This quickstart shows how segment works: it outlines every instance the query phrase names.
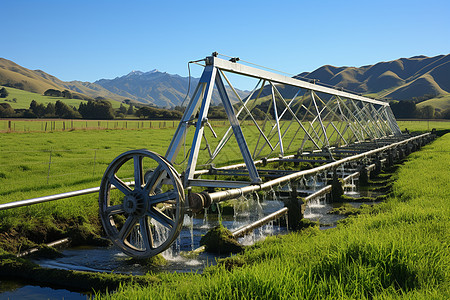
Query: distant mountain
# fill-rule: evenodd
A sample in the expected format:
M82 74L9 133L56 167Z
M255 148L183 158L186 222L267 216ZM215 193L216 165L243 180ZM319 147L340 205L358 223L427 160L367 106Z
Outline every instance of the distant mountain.
M147 72L137 71L133 71L126 75L112 79L102 79L93 83L101 86L109 91L118 95L144 103L154 104L158 106L171 107L181 104L185 98L188 90L189 82L189 78L170 74L156 70ZM191 97L200 79L191 77L190 84L190 95ZM220 100L217 91L213 91L212 102L217 104ZM232 101L237 101L237 99L232 91L228 88L228 95ZM236 90L241 95L245 94L242 91Z
M89 98L102 97L114 100L121 101L126 98L115 94L100 86L92 83L77 81L65 82L41 70L30 70L4 58L0 58L0 85L7 85L27 91L41 94L48 89L70 90L76 93L82 94L81 98Z
M329 85L364 94L372 94L372 96L398 100L410 100L414 97L419 98L428 95L440 96L450 93L450 54L432 57L418 56L407 58L402 58L397 60L359 67L336 67L328 65L323 66L312 72L302 73L294 77L301 79L317 79L319 84Z
M137 71L133 71L126 75L112 79L102 79L94 82L94 83L113 93L130 99L144 103L153 104L159 106L173 106L180 105L185 97L188 89L189 79L188 77L182 77L178 75L172 75L165 72L161 72L157 70L153 70L148 72ZM191 94L200 79L191 77Z
M185 97L189 86L189 78L170 74L156 70L148 71L150 72L133 71L126 75L112 79L101 79L93 83L89 82L74 81L66 82L55 77L40 70L31 70L23 67L7 59L0 58L0 85L5 85L36 93L42 94L48 89L69 90L78 95L78 98L91 99L98 97L103 97L111 100L122 101L126 99L130 99L136 102L166 107L172 107L181 104ZM198 78L191 77L190 96L194 92L195 88L199 81ZM214 91L212 98L213 103L219 103L219 97L217 91ZM228 87L229 95L232 101L237 101L237 99ZM241 90L236 90L239 94L243 94Z

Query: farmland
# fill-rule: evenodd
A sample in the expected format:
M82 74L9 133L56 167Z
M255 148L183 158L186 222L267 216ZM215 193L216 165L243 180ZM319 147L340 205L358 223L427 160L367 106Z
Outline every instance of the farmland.
M114 293L98 296L102 299L136 299L140 298L185 299L289 299L293 297L299 299L448 299L450 295L450 208L449 204L450 194L450 133L411 155L398 170L391 197L384 203L365 208L359 216L346 219L338 228L324 231L315 228L283 236L272 237L253 246L242 254L225 259L219 266L211 267L201 275L194 274L178 275L161 275L162 284L142 285L125 285Z
M448 296L449 270L449 214L448 203L450 187L449 160L450 135L448 134L410 157L397 173L392 196L387 202L367 210L357 218L351 218L337 229L327 231L311 230L282 237L274 237L217 267L207 270L204 275L181 275L161 276L165 283L156 287L126 286L110 297L118 298L141 297L145 294L165 298L282 298L294 294L304 298L364 298L381 297L420 298ZM1 133L0 158L0 195L2 203L97 186L106 167L118 154L131 149L147 148L164 155L175 129L156 126L129 127L124 130L111 130L114 120L106 126L95 121L88 128L71 130L8 132ZM97 215L98 208L96 195L88 195L0 213L2 233L15 231L16 235L3 236L1 247L12 252L64 236L70 229L68 224L83 232L88 231L99 235L101 231ZM425 131L429 128L450 129L450 122L406 122L398 122L402 130ZM234 157L231 153L223 159L229 160Z
M57 100L63 100L66 105L78 107L80 103L85 103L85 100L77 99L67 99L59 97L45 96L38 93L34 93L14 88L6 87L9 94L7 98L0 100L0 103L8 103L15 109L27 109L30 107L30 103L34 100L45 105L49 103L55 104ZM114 108L118 108L120 106L120 102L116 101L111 101L111 103Z

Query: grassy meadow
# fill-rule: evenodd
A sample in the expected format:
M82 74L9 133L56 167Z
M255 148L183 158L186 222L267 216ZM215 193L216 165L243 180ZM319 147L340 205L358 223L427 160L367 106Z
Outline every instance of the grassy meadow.
M399 126L402 131L408 130L411 132L425 132L430 131L434 128L437 130L449 130L450 128L450 120L402 120L397 122Z
M34 100L45 105L45 106L49 103L56 103L56 101L60 100L67 104L67 105L74 106L78 108L80 103L85 102L85 100L75 99L68 99L59 97L55 97L45 96L38 93L35 93L9 87L5 87L9 94L7 98L0 98L0 103L6 103L10 104L13 109L28 109L32 100ZM116 101L110 101L114 109L115 108L120 108L120 102ZM12 101L16 98L16 102Z
M49 132L62 131L85 130L125 129L143 129L172 128L177 128L179 121L162 121L140 120L84 120L78 119L74 120L54 119L0 119L0 132Z
M450 151L450 133L408 157L395 174L396 179L391 197L385 202L371 207L365 207L359 216L346 218L337 228L324 231L314 228L284 236L271 237L247 249L244 253L225 259L217 266L210 267L201 274L159 274L160 283L148 285L129 284L121 286L115 293L98 294L98 299L450 299Z
M393 197L384 203L368 209L358 217L348 219L336 229L324 231L313 229L280 237L272 237L248 250L242 255L232 257L219 266L206 270L203 275L187 274L158 274L163 284L147 286L125 285L116 293L100 297L119 299L129 298L236 299L252 298L359 299L371 298L386 299L441 299L449 297L450 260L449 255L449 233L450 165L450 133L418 152L412 154L398 172ZM106 166L118 155L128 150L146 148L164 155L174 132L175 128L142 128L130 130L99 130L94 126L89 130L74 130L43 132L0 132L0 203L15 201L98 186ZM97 195L93 194L0 212L0 248L15 253L21 250L70 235L81 236L86 240L102 233L98 217ZM440 129L450 129L450 122L399 122L401 130L407 128L411 131L427 131L428 127ZM237 160L234 151L228 151L219 163ZM228 127L215 125L214 130L223 131ZM207 128L207 138L211 141L211 134ZM236 149L236 144L230 144L231 149Z
M9 202L91 187L98 186L104 171L111 161L120 154L128 150L145 148L164 155L169 145L178 123L171 121L87 121L41 120L15 121L18 127L30 127L36 130L20 132L6 132L0 133L0 203ZM440 129L450 129L450 122L422 122L407 121L398 123L403 131L406 128L413 131L421 130L426 131L428 127ZM242 162L240 156L236 154L237 145L233 137L216 161L216 165ZM257 137L259 133L255 126L245 126L244 130L252 152L258 141ZM224 121L217 121L211 120L211 124L219 136L228 129ZM219 139L214 139L210 130L205 128L205 135L213 150ZM209 156L207 148L201 148L199 164L204 163ZM178 161L182 161L188 150L182 149ZM73 122L73 127L82 129L61 131L57 128L70 128ZM0 120L0 131L3 125L7 124L8 120ZM264 147L262 154L269 153L270 147ZM187 140L192 138L194 127L189 132ZM49 131L39 132L42 127L48 127ZM182 166L177 166L180 172L184 170ZM129 130L120 130L121 126ZM49 127L57 129L51 132ZM278 138L275 133L273 140ZM115 127L119 129L106 129Z

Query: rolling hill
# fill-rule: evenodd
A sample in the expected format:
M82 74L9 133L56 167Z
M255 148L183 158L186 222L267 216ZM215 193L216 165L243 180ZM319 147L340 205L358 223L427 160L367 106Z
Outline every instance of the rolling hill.
M48 89L69 90L79 94L80 98L89 98L102 97L114 100L121 101L125 98L115 94L99 86L92 83L77 81L65 82L41 70L30 70L4 58L0 58L0 85L4 85L35 93L41 94Z
M377 98L399 100L430 99L427 103L438 108L447 107L450 93L450 54L432 57L418 56L407 58L402 58L392 61L359 67L338 67L327 65L321 67L311 72L303 72L293 77L304 80L316 80L317 84L328 85ZM30 70L4 58L0 58L0 85L5 85L40 94L50 88L62 90L66 89L79 94L79 98L88 98L102 97L118 101L129 99L137 102L167 107L171 107L182 104L188 88L188 78L170 74L156 70L147 72L135 71L123 76L112 79L100 79L93 83L77 81L65 82L40 70ZM287 86L282 88L285 95L293 94L297 91ZM191 94L200 79L191 77ZM213 102L218 103L218 95L216 90L213 94ZM236 101L234 95L231 91L229 95ZM242 95L243 91L237 91Z
M157 71L155 70L149 72L133 71L126 75L112 79L100 79L93 83L89 82L73 81L65 82L55 77L40 70L30 70L4 58L0 58L0 85L8 86L35 93L41 94L48 89L69 90L76 93L80 99L86 99L102 97L121 102L126 99L131 99L132 101L164 107L172 107L181 104L185 97L188 89L189 78ZM200 79L191 77L191 87L190 92L192 93L199 80ZM214 103L218 103L219 99L217 91L214 91L212 98ZM230 89L229 94L232 101L238 101ZM243 94L242 91L237 90L238 93Z
M373 65L363 66L358 68L354 67L336 67L328 65L323 66L312 72L304 72L294 77L309 80L314 79L318 80L319 84L329 85L359 93L366 94L377 97L396 100L410 100L423 97L427 95L437 97L450 93L450 54L432 57L420 56L405 58L387 62L381 62Z

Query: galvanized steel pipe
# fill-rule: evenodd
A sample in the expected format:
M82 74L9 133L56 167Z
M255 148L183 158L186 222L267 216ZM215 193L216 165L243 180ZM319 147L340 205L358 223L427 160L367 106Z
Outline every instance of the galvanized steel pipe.
M263 218L255 222L248 225L242 227L232 232L233 237L239 237L243 236L247 233L259 227L260 227L269 222L280 217L288 212L288 209L289 208L285 207L281 209L271 214L270 214Z
M83 195L94 193L98 193L101 187L95 187L81 190L74 191L58 194L29 199L6 203L0 205L0 211L9 209L14 208L36 204L44 203L47 202L57 200L78 196ZM134 185L134 182L126 182L125 185Z
M246 225L232 232L233 237L240 237L253 230L264 225L273 220L279 218L284 215L288 213L288 209L289 208L285 207L273 213L272 213L257 221L248 225ZM312 199L316 198L326 193L330 192L331 188L331 185L328 185L323 188L312 194L304 198L305 203ZM352 178L358 176L360 172L355 172L343 178L343 181L346 182Z
M405 140L387 145L382 147L349 157L324 165L311 169L301 171L294 173L260 184L247 186L245 187L210 193L209 196L212 202L219 202L240 197L250 193L268 189L274 186L290 181L300 178L304 176L318 173L331 168L336 168L342 164L362 158L392 148L397 147L423 137L430 135L430 133L427 133L409 138Z

